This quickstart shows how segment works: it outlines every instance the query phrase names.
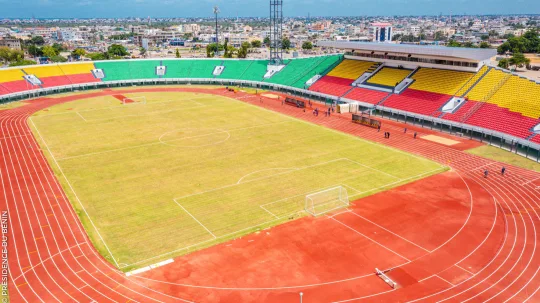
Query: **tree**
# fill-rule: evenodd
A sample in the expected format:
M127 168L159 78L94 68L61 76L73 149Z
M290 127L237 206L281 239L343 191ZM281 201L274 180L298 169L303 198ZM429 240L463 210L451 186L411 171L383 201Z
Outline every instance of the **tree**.
M289 48L290 50L291 44L291 43L289 39L287 38L283 38L282 41L282 49L288 50Z
M65 48L63 47L64 46L58 43L55 43L51 46L57 51L57 55L58 54L63 51L65 51Z
M104 60L108 59L108 55L107 53L103 53L97 52L99 53L89 53L88 56L91 60L96 61L100 60Z
M15 61L8 66L12 67L17 66L34 65L36 64L36 61L29 60L25 60L21 59L22 60Z
M67 58L64 57L60 55L56 55L52 57L50 57L50 60L53 62L66 62L68 61Z
M145 48L141 47L139 48L139 52L142 57L146 57L147 50Z
M52 46L48 46L48 45L42 48L43 55L50 58L55 56L58 55L57 51Z
M479 47L483 49L487 49L492 47L491 46L488 42L484 41L480 43Z
M0 47L0 60L1 60L6 63L10 61L11 55L11 49L7 47Z
M269 37L265 37L263 41L263 43L267 46L269 46L271 42L270 38Z
M35 36L30 39L31 43L35 44L36 45L44 45L45 43L44 38L41 36Z
M262 46L262 42L259 40L253 40L251 43L252 47L255 48L260 48Z
M237 54L238 58L246 58L248 53L248 45L251 45L248 43L242 43L242 46L237 50Z
M219 48L217 44L215 43L211 43L207 45L206 49L207 57L209 58L214 57L216 52L217 52Z
M401 41L401 40L403 36L403 34L397 34L392 36L392 41Z
M508 40L498 47L498 52L499 54L503 54L508 52L523 53L527 51L526 39L522 37L513 37L508 39Z
M181 58L181 56L178 48L177 47L175 54L176 58Z
M227 58L231 58L232 56L233 55L229 55L228 50L229 52L228 45L228 39L225 39L224 46L224 57Z
M509 60L505 58L503 59L501 59L498 64L498 67L505 69L508 69L510 64L509 65Z
M462 47L462 44L452 39L448 42L447 46L450 47Z
M302 44L302 49L306 50L310 50L313 49L313 44L309 41L307 41Z
M530 64L530 59L525 57L522 53L514 53L512 57L508 60L510 66L513 66L521 68L525 66L526 65Z
M34 57L38 57L43 55L42 49L34 45L30 45L29 47L28 45L28 54Z
M129 55L129 54L124 46L117 44L111 44L113 45L109 46L107 52L112 56L121 57Z
M446 40L446 38L443 32L442 31L438 31L435 33L434 40L437 41L441 41Z
M465 42L463 45L463 47L470 48L477 48L477 46L473 43L469 41Z
M490 36L488 35L482 35L481 38L481 40L485 41L489 40Z
M83 57L87 54L85 50L81 48L76 48L78 49L73 50L71 54L72 56L78 60L82 57Z

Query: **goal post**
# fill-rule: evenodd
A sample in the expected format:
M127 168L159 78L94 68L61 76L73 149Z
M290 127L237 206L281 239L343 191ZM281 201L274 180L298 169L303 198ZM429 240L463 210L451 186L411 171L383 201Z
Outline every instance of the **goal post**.
M319 216L332 211L343 208L347 208L350 204L347 191L345 187L341 186L336 187L332 188L313 193L306 196L305 201L305 211L314 216Z
M136 104L146 104L146 97L144 96L139 96L137 97L123 98L122 103L123 105Z

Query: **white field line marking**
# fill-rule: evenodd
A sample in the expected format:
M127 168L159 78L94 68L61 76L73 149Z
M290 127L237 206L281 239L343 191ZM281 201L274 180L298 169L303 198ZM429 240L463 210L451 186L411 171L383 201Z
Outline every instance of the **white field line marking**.
M267 212L271 215L278 219L280 218L265 208L264 207L263 205L260 205L260 209L261 208Z
M400 180L402 179L390 174L380 170L366 165L350 159L346 158L344 158L351 162L356 163L356 164L378 172L394 178Z
M75 113L85 122L89 122L78 112Z
M190 216L198 223L209 233L215 238L213 239L217 239L217 237L204 225L195 217L188 211L179 203L175 200L177 199L173 199L174 202L180 207Z
M28 269L22 272L19 276L15 277L13 281L14 281L21 277L38 266L55 257L58 255L63 253L67 251L80 246L88 243L84 242L72 246L60 251L53 255L32 266Z
M454 265L458 268L459 268L464 271L472 275L476 275L475 274L468 270L462 267L457 264Z
M445 170L445 167L442 167L431 171L425 172L421 174L413 176L393 182L386 184L376 188L367 190L362 192L360 192L349 197L352 197L363 194L378 190L384 188L397 184L413 179L415 179L421 177L425 175L431 174L439 171L442 172Z
M452 283L443 278L438 275L434 275L434 276L447 283L454 287L455 285Z
M133 146L114 149L97 152L95 152L84 154L77 155L68 157L59 158L56 160L60 161L78 158L96 155L100 155L102 154L115 152L139 148L148 146L164 144L160 142L153 142L151 143L147 143ZM253 126L244 128L239 128L227 130L229 132L254 128L261 127L278 124L292 122L290 121L279 121L281 122L262 124L257 126ZM182 138L178 139L177 139L166 141L165 142L173 141L177 140L181 140Z
M38 134L41 140L47 149L57 167L71 190L88 219L94 229L113 260L118 268L119 266L114 256L91 218L88 213L82 202L75 191L71 183L67 178L63 170L54 156L51 151L48 145L41 134L41 133L33 121L32 117L29 117L29 120Z
M381 226L374 222L373 222L366 218L360 215L353 211L351 213L356 216L378 227L384 230L413 245L429 253L431 253L432 252L415 243L393 232Z
M132 263L120 268L125 268L123 267L131 266L142 263L171 254L177 252L185 250L207 243L217 240L215 239L210 239L208 240L202 241L182 248L158 255L147 259ZM239 230L232 232L228 234L217 237L217 239L223 238L251 229L280 220L292 215L300 213L304 213L306 211L298 211L290 213L283 216L278 219L274 219L255 225Z
M231 184L221 187L193 194L183 196L175 198L175 200L178 200L192 197L224 189L234 187L240 185L240 184L236 183L235 184ZM295 171L303 170L314 167L320 166L331 163L346 160L345 158L338 158L340 159L336 159L320 163L299 168ZM282 173L279 173L269 176L249 180L241 184L245 184L270 178L273 177L289 173L291 172L286 172Z
M134 275L154 269L160 267L173 263L174 261L173 259L170 259L154 264L135 270L128 272L125 275L128 277Z
M266 168L268 169L263 169L252 172L240 178L237 184L240 184L244 178L245 178L256 173L265 171L276 170L298 170L298 168Z
M159 138L159 142L165 145L172 146L172 147L189 148L197 148L216 145L223 143L229 140L231 136L231 133L225 130L216 129L214 130L218 130L218 132L201 135L189 137L185 137L166 141L162 141L161 138L167 134L174 131L171 131L164 134ZM225 139L207 144L187 146L180 145L180 146L172 144L168 144L167 142L173 142L184 140L186 139L199 138L212 135L215 134L220 134L223 133L227 134L227 136Z
M351 227L340 221L334 218L330 218L333 220L346 227L352 231L360 235L378 245L393 253L403 259L409 262L411 262L409 259L399 254L391 249L376 241L370 238Z

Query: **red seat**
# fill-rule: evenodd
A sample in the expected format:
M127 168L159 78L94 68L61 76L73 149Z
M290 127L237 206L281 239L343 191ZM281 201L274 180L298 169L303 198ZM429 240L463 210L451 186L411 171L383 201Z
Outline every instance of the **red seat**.
M9 94L12 92L10 91L1 84L0 85L0 95L4 95Z
M101 82L101 80L100 79L96 79L91 73L86 73L88 74L81 74L67 75L68 79L74 84L86 83Z
M531 129L539 123L539 120L523 116L522 114L510 111L506 108L499 107L493 104L485 103L469 118L465 122L465 123L505 133L522 138L526 138L532 135Z
M390 93L373 90L362 88L355 88L345 96L345 98L368 103L372 104L376 104L378 103Z
M53 77L39 78L42 82L42 86L45 88L70 85L72 84L68 77L64 76L51 76Z
M348 79L330 76L324 76L312 85L309 90L339 97L343 96L344 94L352 88L351 84L355 81Z
M13 93L36 89L37 89L41 88L37 86L33 86L25 80L16 80L18 81L14 81L2 83L2 86Z
M383 106L425 115L431 115L439 110L444 104L450 100L452 96L416 90L408 89L399 95L393 95L384 102Z

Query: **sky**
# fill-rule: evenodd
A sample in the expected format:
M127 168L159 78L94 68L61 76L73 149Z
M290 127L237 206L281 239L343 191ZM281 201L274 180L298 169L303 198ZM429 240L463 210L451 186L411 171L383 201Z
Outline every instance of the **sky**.
M211 17L213 5L219 5L222 16L233 17L265 17L269 15L269 0L113 0L0 0L0 18L28 18L34 16L38 18L86 18L101 17L105 18L124 17ZM317 0L284 0L284 15L288 17L307 16L308 12L312 16L378 16L401 15L429 15L469 14L540 14L540 7L539 0Z

